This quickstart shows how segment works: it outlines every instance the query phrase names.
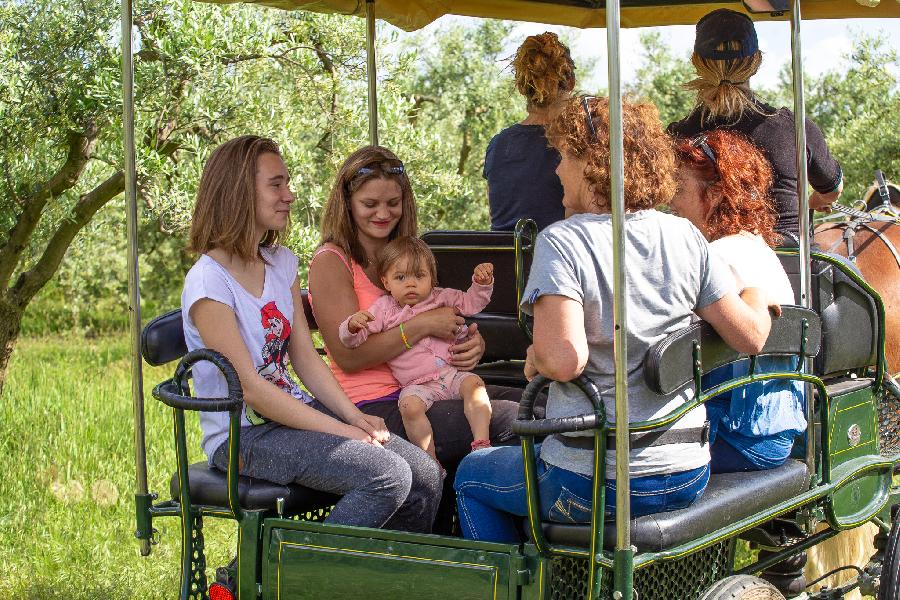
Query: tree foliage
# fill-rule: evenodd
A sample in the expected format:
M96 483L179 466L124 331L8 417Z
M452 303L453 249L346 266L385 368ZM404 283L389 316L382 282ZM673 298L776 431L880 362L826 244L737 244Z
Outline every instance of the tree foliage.
M357 18L263 9L246 5L212 6L187 0L138 0L135 7L136 114L142 285L148 315L176 305L183 275L193 258L183 248L201 168L213 148L230 137L250 132L274 137L281 145L298 193L288 243L306 263L318 239L318 223L335 171L346 155L367 142L364 22ZM109 0L0 0L0 126L5 133L0 138L0 381L26 307L37 297L28 315L33 328L57 330L72 324L125 323L126 285L118 9ZM525 115L504 59L517 40L510 40L510 25L483 20L473 27L457 23L426 33L402 36L389 26L378 26L379 138L405 161L419 202L421 229L487 227L486 187L481 175L485 148L492 135ZM900 104L890 68L898 59L880 39L859 38L845 66L808 82L808 114L822 126L832 150L844 166L849 196L859 196L877 166L900 178L898 143L890 133L900 124ZM693 106L694 96L682 86L694 76L689 60L675 56L656 34L644 34L642 66L628 92L657 103L664 124L681 117ZM790 101L790 89L784 85L764 97Z
M900 140L895 133L900 130L900 90L893 72L900 70L897 52L890 48L884 38L861 36L856 39L845 64L810 82L808 88L807 116L812 119L822 128L832 152L842 165L845 183L844 200L851 201L861 198L865 190L874 181L874 169L879 168L894 182L900 181Z
M659 110L661 121L666 125L687 115L695 105L696 93L686 89L682 86L696 76L689 60L675 56L663 42L659 32L641 33L640 38L642 49L642 63L636 72L635 80L626 90L635 97L653 102Z

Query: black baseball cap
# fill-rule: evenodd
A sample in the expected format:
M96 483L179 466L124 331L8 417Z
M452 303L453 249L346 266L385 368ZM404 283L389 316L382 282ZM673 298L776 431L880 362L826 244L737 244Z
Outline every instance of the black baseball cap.
M718 60L728 60L749 57L756 53L758 49L758 40L753 21L745 14L728 9L719 9L706 15L697 22L694 52L702 58ZM733 41L740 42L741 46L740 50L717 50L718 45Z

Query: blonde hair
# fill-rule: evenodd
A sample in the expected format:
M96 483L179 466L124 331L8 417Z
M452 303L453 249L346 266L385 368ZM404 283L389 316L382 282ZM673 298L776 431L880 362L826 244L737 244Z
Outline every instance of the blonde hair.
M762 60L762 53L758 51L749 57L725 60L701 58L696 52L692 54L691 60L698 77L683 86L698 93L696 104L703 112L703 118L723 118L732 123L736 122L745 111L749 110L763 114L755 102L755 97L748 84L749 79L759 71ZM732 41L725 44L720 44L717 50L740 50L740 42Z
M574 88L575 78L574 74L575 66L568 47L561 43L555 33L547 32L527 37L518 49L512 61L512 66L517 90L524 96L529 104L536 107L547 107L561 96L566 95Z
M673 141L664 131L655 104L622 100L624 167L624 201L626 210L637 210L653 208L670 200L676 191L676 160ZM574 97L565 102L556 118L549 124L546 134L551 145L562 154L586 161L584 177L594 197L592 203L599 211L610 211L609 98L582 98ZM596 139L592 139L584 107L585 100L590 110L590 118L596 133Z
M389 241L401 236L415 236L417 231L417 220L415 200L411 186L406 173L391 173L384 170L384 165L399 166L403 164L396 155L388 149L380 146L364 146L353 153L346 159L338 171L323 214L321 224L321 243L331 243L339 247L351 259L364 267L369 266L369 259L359 241L356 225L352 215L351 197L365 183L376 178L396 181L401 188L401 218L389 236ZM368 166L372 171L360 175L359 170Z
M430 274L433 286L437 284L436 261L432 252L425 242L416 237L401 236L393 240L378 252L376 260L376 271L379 278L385 277L389 269L401 259L407 258L407 273L415 273L424 268Z
M276 246L283 232L269 229L260 241L256 236L256 175L258 158L264 154L269 153L281 157L279 147L273 140L253 135L246 135L229 140L215 149L204 166L192 219L188 249L197 253L206 253L214 249L221 249L247 262L262 256L258 248Z

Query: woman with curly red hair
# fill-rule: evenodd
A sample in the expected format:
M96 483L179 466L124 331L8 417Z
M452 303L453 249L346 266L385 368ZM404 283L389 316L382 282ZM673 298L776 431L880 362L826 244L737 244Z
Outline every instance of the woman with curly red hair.
M724 130L716 130L678 143L676 149L679 161L679 188L670 204L678 214L691 220L709 241L711 250L730 267L739 289L749 287L763 289L773 304L794 304L794 294L789 280L773 248L780 238L773 230L775 219L771 195L772 169L762 152L740 134ZM794 438L805 431L804 387L801 382L773 380L754 383L724 394L706 403L710 427L712 473L769 469L781 465L790 455ZM748 361L713 370L704 380L704 389L748 372ZM796 370L796 357L759 357L757 365L759 372Z
M512 63L516 88L526 101L527 118L505 129L491 139L486 152L483 174L487 181L492 230L511 231L520 217L534 218L539 230L565 217L562 202L563 190L555 171L560 159L558 151L550 147L545 136L545 126L549 123L550 107L561 99L569 96L575 85L575 66L568 48L560 42L555 33L547 32L527 37L517 51Z
M525 369L526 378L541 374L552 379L545 416L553 418L592 413L591 403L571 381L583 373L595 381L602 392L608 421L615 420L613 340L613 269L608 99L587 97L568 100L548 128L548 139L562 156L557 172L564 188L563 204L571 215L539 233L521 308L534 316L534 345L529 349ZM664 416L691 398L690 389L663 396L652 392L643 380L643 361L649 348L669 334L689 325L694 313L711 323L727 342L742 352L757 353L767 338L771 323L763 293L748 288L740 298L735 292L733 280L724 264L712 259L706 240L689 221L652 209L670 200L676 189L676 162L671 140L664 132L654 105L623 102L625 258L627 266L629 420L640 421ZM708 480L709 448L704 436L706 413L701 405L670 426L671 431L651 441L631 443L630 463L632 516L638 516L686 507L702 495ZM527 515L522 452L514 447L498 447L474 452L461 462L455 482L462 534L467 538L508 542L520 542L514 515ZM550 435L541 444L537 466L542 518L559 523L590 523L594 464L593 441L570 435ZM606 511L615 510L615 452L607 450Z

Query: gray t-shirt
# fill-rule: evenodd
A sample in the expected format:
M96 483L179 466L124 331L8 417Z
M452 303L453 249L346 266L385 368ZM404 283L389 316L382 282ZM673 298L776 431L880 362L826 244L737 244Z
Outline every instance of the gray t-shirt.
M727 267L711 254L703 236L688 220L653 210L645 210L625 215L625 244L629 405L631 422L647 420L665 415L692 397L691 388L669 396L658 396L644 384L643 364L647 349L666 336L689 325L693 311L718 300L734 289L733 279ZM542 295L566 296L583 305L589 354L584 374L592 378L602 392L607 419L615 421L613 338L613 275L611 214L579 214L551 225L538 236L532 265L522 304L523 310L532 315L534 302ZM686 443L643 448L631 451L631 476L640 477L695 469L709 462L708 446ZM550 464L586 475L593 475L593 451L564 446L555 436L549 436L542 445L541 458ZM546 413L551 418L591 413L591 403L574 384L552 383ZM699 427L705 422L705 407L695 409L674 424L676 428ZM615 453L611 450L607 455L607 477L614 477Z

